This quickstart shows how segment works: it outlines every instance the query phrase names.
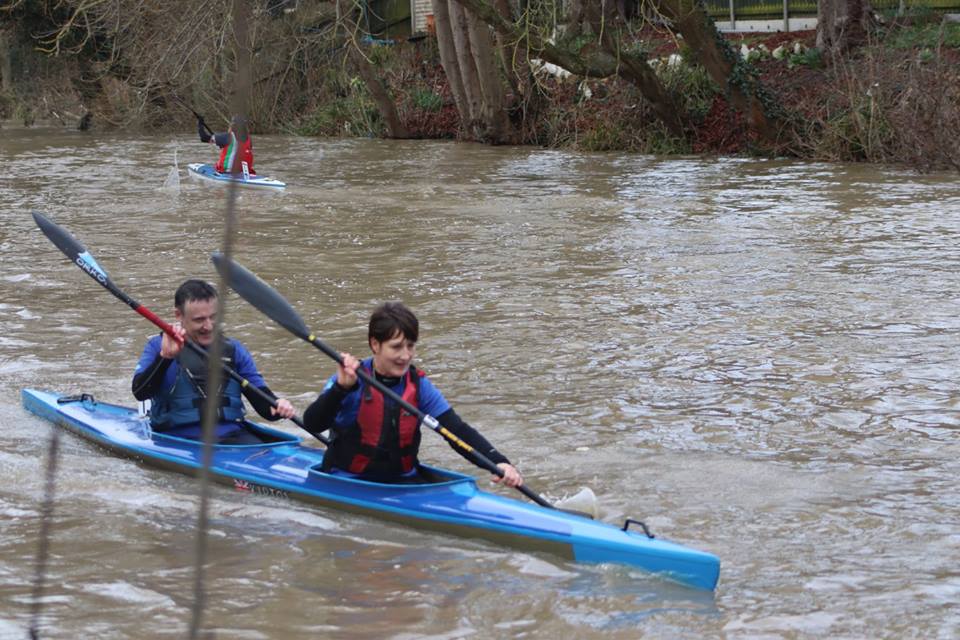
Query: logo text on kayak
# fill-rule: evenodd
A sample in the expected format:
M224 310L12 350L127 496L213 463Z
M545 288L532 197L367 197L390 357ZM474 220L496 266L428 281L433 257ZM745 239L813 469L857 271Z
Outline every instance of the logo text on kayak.
M266 487L235 478L233 481L235 489L242 491L273 497L289 499L289 495L288 492L270 487Z

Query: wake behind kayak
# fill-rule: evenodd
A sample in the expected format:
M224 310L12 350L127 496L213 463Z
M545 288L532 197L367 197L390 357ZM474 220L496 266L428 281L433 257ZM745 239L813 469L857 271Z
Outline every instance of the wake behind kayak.
M720 563L716 556L637 532L612 525L480 490L472 477L439 468L425 467L435 481L427 484L383 484L328 474L320 471L324 451L302 445L299 437L253 423L246 426L272 441L253 445L215 445L210 469L211 479L235 488L277 498L297 500L468 537L477 537L529 551L550 553L578 563L608 563L636 567L700 589L713 590L718 582ZM158 467L195 476L202 467L202 442L152 432L148 420L131 408L100 402L87 394L75 397L24 388L21 394L24 408L118 454Z
M221 173L216 171L213 165L200 163L192 163L188 165L188 171L191 176L210 182L226 184L235 183L239 186L273 189L282 189L286 187L286 183L280 181L266 176L252 175L248 177L241 175L234 176L228 173Z

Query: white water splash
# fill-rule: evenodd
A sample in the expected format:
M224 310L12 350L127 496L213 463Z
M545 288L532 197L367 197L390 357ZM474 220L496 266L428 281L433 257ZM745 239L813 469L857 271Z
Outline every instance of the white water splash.
M556 502L555 506L562 509L580 511L589 514L596 520L599 516L599 512L597 498L594 492L588 487L582 487L576 494L562 499Z
M178 156L178 147L174 147L174 166L171 168L163 185L163 189L179 194L180 192L180 185L178 161L177 154Z

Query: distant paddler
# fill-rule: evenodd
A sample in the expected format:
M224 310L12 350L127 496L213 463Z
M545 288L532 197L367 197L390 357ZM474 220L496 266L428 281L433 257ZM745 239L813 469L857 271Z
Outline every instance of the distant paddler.
M197 115L198 121L198 134L201 142L215 144L220 150L220 157L214 168L219 173L242 173L246 176L256 175L252 147L252 140L246 119L239 115L233 115L228 130L222 133L214 133L206 124L201 116Z

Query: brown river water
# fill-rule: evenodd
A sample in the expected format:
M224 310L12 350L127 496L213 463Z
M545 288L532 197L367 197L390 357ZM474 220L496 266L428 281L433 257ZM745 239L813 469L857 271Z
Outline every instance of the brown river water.
M204 627L219 638L425 638L960 638L960 382L960 179L950 174L920 176L890 168L741 159L662 158L446 143L258 137L257 170L290 183L284 193L241 192L235 257L282 292L319 337L336 348L365 355L366 317L378 301L402 298L421 318L420 362L458 411L518 464L532 488L554 501L589 486L597 495L603 520L643 519L658 536L715 553L723 560L717 592L694 591L623 567L590 566L215 486L212 490ZM226 189L187 177L186 162L212 162L212 150L187 136L146 138L7 128L0 130L0 283L0 638L27 637L41 518L44 465L52 426L21 409L22 387L91 393L101 400L131 405L130 379L144 340L156 330L72 265L35 227L30 211L41 211L75 234L123 291L170 319L173 289L187 276L216 277L208 256L222 247ZM196 480L112 456L71 434L62 435L41 638L182 638L190 625L199 494ZM334 367L330 360L230 294L225 311L228 332L246 342L271 387L304 410ZM428 432L422 459L488 479Z

